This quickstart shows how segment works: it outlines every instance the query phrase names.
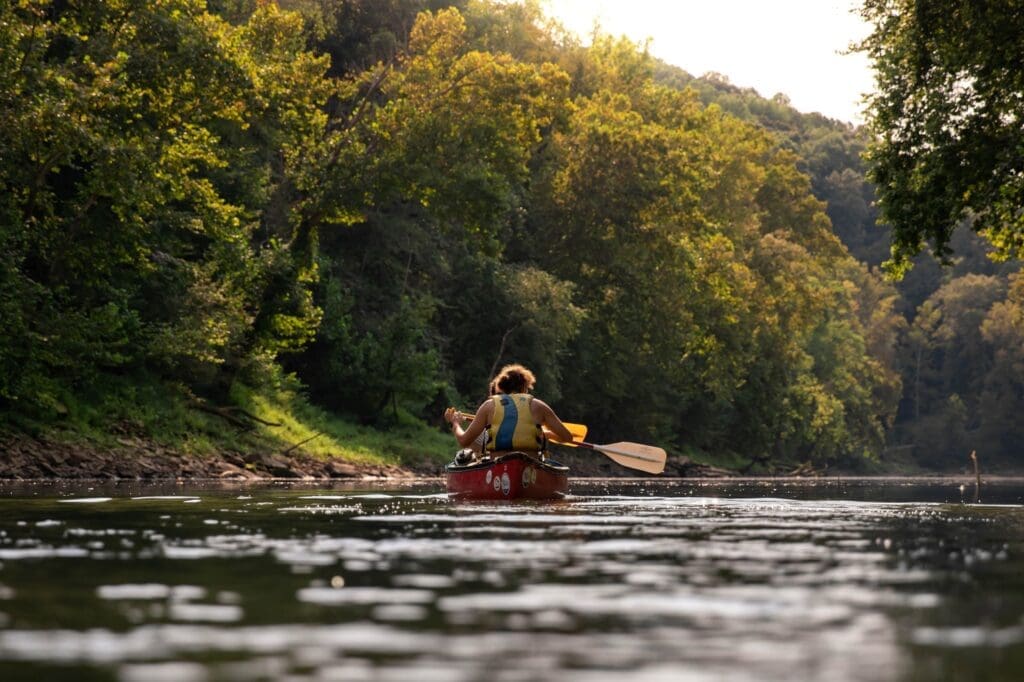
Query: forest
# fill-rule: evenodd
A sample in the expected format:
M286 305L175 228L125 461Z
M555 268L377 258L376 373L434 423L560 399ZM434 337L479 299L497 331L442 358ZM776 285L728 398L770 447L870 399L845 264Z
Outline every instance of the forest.
M140 428L156 433L168 415L138 407L153 399L222 410L252 406L252 397L285 388L337 418L382 431L410 423L437 430L444 407L478 405L497 367L520 361L538 374L537 392L565 418L589 424L593 438L643 441L747 471L775 471L806 462L822 471L959 470L973 449L997 470L1015 468L1024 406L1024 278L1008 239L983 224L984 211L946 210L958 227L938 236L907 233L903 198L877 189L900 187L870 129L795 111L782 93L768 99L717 74L694 75L654 59L642 45L601 32L582 40L546 17L539 3L489 0L109 0L103 3L24 0L0 8L0 430L44 432L87 421L101 429L135 409Z

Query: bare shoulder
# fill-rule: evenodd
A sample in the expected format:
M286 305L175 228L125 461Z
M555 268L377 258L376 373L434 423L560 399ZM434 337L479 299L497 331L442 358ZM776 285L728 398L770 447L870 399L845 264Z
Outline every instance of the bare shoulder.
M532 410L537 414L549 415L554 413L551 407L541 399L534 397L531 404Z

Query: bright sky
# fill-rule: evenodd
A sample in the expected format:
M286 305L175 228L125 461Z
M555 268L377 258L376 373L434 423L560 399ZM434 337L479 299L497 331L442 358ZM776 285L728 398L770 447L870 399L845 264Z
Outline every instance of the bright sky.
M789 97L794 108L804 113L817 112L846 122L863 123L861 95L873 89L873 76L867 59L862 53L842 54L851 43L868 35L869 28L853 10L860 6L859 0L542 0L548 14L587 41L597 20L603 32L616 36L624 35L637 42L650 38L651 54L696 76L712 71L723 74L736 86L753 88L767 99L781 92Z

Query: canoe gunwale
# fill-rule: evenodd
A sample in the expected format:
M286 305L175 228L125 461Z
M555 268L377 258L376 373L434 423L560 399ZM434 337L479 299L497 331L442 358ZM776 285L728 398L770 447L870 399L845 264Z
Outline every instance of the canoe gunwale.
M485 469L515 459L523 459L533 465L538 466L553 473L566 474L570 471L568 467L552 460L542 460L537 455L519 451L515 451L495 456L487 456L483 458L474 460L464 466L453 463L446 464L446 472L451 473L467 472L479 469Z

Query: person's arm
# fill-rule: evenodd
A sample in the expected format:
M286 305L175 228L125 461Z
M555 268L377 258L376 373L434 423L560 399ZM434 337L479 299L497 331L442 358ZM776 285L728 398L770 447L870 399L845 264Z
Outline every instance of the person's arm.
M564 442L572 442L573 438L571 433L552 409L546 403L535 398L533 402L539 409L540 422L542 427L553 434L556 440Z
M454 409L445 415L452 427L454 436L461 447L469 447L483 431L486 427L490 419L493 408L491 401L485 401L478 409L472 421L466 429L461 426L458 414Z

